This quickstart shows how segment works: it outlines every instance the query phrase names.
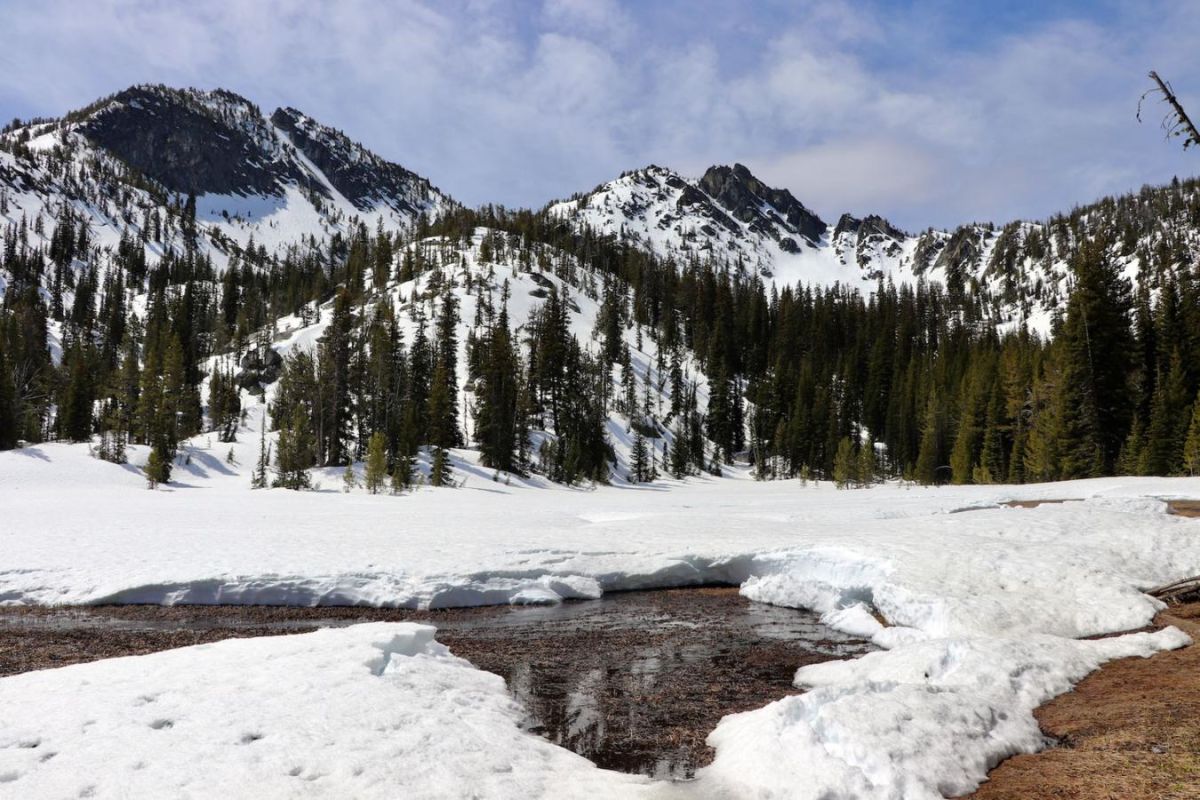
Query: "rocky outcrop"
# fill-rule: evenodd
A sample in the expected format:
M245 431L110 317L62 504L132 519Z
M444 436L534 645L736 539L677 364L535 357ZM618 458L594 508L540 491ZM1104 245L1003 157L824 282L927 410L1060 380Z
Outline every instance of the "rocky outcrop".
M306 176L276 148L269 130L254 104L227 91L199 92L151 87L133 87L117 94L81 122L78 129L86 138L171 191L189 195L218 194L276 194L283 181L306 182Z
M236 377L237 386L252 391L260 391L280 377L283 365L283 358L277 351L270 347L263 347L250 349L242 358L239 364L240 369Z
M381 201L399 211L416 214L429 201L434 190L429 181L398 165L382 159L351 140L341 132L318 123L294 108L279 108L271 115L271 123L288 137L293 145L314 165L320 170L337 190L359 208L366 209Z
M769 187L758 179L742 163L732 166L714 166L709 168L699 182L699 188L712 197L735 218L750 225L752 229L769 236L779 242L785 251L794 252L799 248L791 236L794 232L816 244L827 231L827 225L815 214L802 205L788 190ZM790 239L790 247L784 241Z

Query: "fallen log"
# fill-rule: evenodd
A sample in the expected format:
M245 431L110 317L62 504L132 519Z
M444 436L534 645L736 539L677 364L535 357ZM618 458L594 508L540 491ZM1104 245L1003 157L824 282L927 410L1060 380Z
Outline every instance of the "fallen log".
M1200 576L1194 576L1183 579L1151 589L1147 593L1156 598L1165 601L1177 599L1181 596L1195 592L1200 592Z

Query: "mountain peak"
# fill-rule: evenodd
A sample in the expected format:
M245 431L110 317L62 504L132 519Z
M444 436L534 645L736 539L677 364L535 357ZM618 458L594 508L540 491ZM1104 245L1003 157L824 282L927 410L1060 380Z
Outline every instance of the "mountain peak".
M49 133L64 142L73 138L108 154L173 194L201 196L205 195L283 197L290 185L331 200L339 193L358 211L386 208L412 216L449 201L428 180L377 155L334 128L323 125L294 107L278 108L268 119L254 102L228 89L175 88L159 84L139 84L123 89L57 119L30 124L23 133L26 140Z
M138 85L119 92L65 118L80 135L174 192L193 195L214 194L274 194L281 182L303 180L301 172L285 158L270 126L254 103L228 90L175 89L156 85Z
M797 233L815 245L827 231L827 225L819 217L804 206L788 190L770 187L754 176L746 166L736 162L732 167L720 165L710 167L699 181L699 187L713 198L737 219L777 241L786 252L797 252L799 247L789 234Z

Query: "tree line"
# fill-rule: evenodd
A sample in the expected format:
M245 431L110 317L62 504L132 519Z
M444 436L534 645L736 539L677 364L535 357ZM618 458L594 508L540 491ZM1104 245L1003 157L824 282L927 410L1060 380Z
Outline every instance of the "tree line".
M399 486L411 480L417 454L428 451L435 483L448 477L448 450L476 446L485 465L504 472L538 471L563 482L606 480L615 456L604 429L611 414L623 415L632 431L630 478L647 481L661 472L682 476L744 460L760 478L809 477L849 484L896 476L924 483L1030 482L1115 474L1193 474L1200 466L1200 289L1191 244L1200 216L1195 184L1176 184L1103 202L1038 227L1010 230L1011 242L993 248L994 286L1009 292L1033 259L1061 259L1069 288L1046 340L1019 325L998 325L991 297L980 286L876 282L866 290L842 286L769 288L754 271L703 252L664 258L541 212L461 208L402 233L355 224L323 241L309 237L276 254L254 245L228 251L228 267L217 271L188 218L189 203L177 198L157 224L148 213L111 252L94 244L85 218L64 205L54 219L23 219L4 228L0 266L7 280L0 312L0 449L45 440L95 441L100 456L122 461L128 443L150 445L152 479L168 481L178 442L207 429L225 441L237 435L242 398L235 366L245 354L267 346L277 319L294 314L302 323L329 320L317 348L287 358L269 414L279 435L273 467L280 485L301 487L311 466L366 461ZM488 229L475 257L561 278L527 320L510 320L506 288L480 295L478 318L463 326L456 299L455 263L482 227ZM595 297L601 308L592 347L570 334L568 286ZM422 277L423 297L407 299L416 330L407 342L388 288ZM625 337L636 334L654 343L656 370L637 376ZM1131 256L1143 266L1136 289L1122 273ZM459 404L466 388L473 409L469 429ZM652 381L667 403L649 402ZM684 369L687 360L703 368L703 379ZM152 241L165 255L146 259ZM221 353L227 366L203 367ZM467 363L458 363L462 328Z

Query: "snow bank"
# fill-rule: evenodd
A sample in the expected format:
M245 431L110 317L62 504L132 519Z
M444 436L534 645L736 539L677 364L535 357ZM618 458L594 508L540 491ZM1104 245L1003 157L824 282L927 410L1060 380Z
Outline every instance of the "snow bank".
M970 790L1000 758L1043 746L1031 710L1107 660L1184 645L1187 639L1176 630L1090 641L1079 638L1142 627L1162 606L1141 591L1200 571L1200 522L1167 515L1163 497L1200 498L1200 479L1108 479L1039 486L914 489L893 485L862 491L730 479L581 490L470 478L465 489L426 489L401 497L325 492L248 491L245 473L200 450L170 491L148 492L136 471L91 460L77 446L51 445L0 455L0 603L237 602L435 607L598 597L604 591L708 583L737 584L753 600L818 610L828 624L888 648L859 660L804 668L796 679L812 691L724 721L711 736L718 758L689 785L604 783L601 797L630 791L738 797L921 798ZM342 739L403 764L367 770L381 782L450 776L486 797L556 795L557 760L513 732L520 710L499 711L503 690L498 680L434 651L389 658L381 680L362 667L371 657L350 637L355 684L341 666L327 675L288 668L275 700L298 720L331 716L328 738L297 739L286 771L298 766L329 794L356 796L376 791L337 765L362 761L353 749L340 761L328 753ZM133 737L123 751L93 750L92 770L55 757L43 767L19 745L2 749L3 772L63 781L106 772L107 758L149 762L162 731L126 708L133 698L103 688L146 670L129 659L95 668L89 687L33 691L43 673L0 681L0 700L14 698L24 742L69 730L20 700L61 695L89 712L80 719L114 718L111 738ZM450 697L461 682L466 713L492 715L469 730L439 706L415 726L432 740L418 745L379 723L379 710L356 716L329 709L343 686L390 686L399 663L413 682L432 681ZM235 696L201 664L211 653L196 648L160 656L196 682L191 695ZM513 770L498 778L486 757L443 755L434 741L476 740L495 741ZM229 727L255 717L234 702L195 723L236 739ZM230 642L231 659L280 661L268 648L304 645ZM1001 506L1024 498L1074 501L1028 509ZM570 759L562 769L605 782L588 763ZM243 758L214 744L208 761ZM395 695L384 695L380 708L402 703Z
M1102 640L1076 641L1041 635L1022 640L998 639L935 640L872 653L853 661L826 662L799 669L796 684L817 688L756 710L726 717L707 740L718 750L715 762L700 773L703 782L715 791L741 797L836 798L887 798L891 800L936 800L972 792L991 768L1008 756L1040 750L1046 742L1031 711L1112 658L1143 656L1189 644L1188 637L1173 627L1152 634L1142 633Z
M0 680L0 797L313 797L398 798L594 797L626 794L646 783L645 779L600 770L588 761L518 729L523 710L509 697L501 677L477 670L433 640L434 628L422 625L373 623L300 635L238 640L24 674Z

